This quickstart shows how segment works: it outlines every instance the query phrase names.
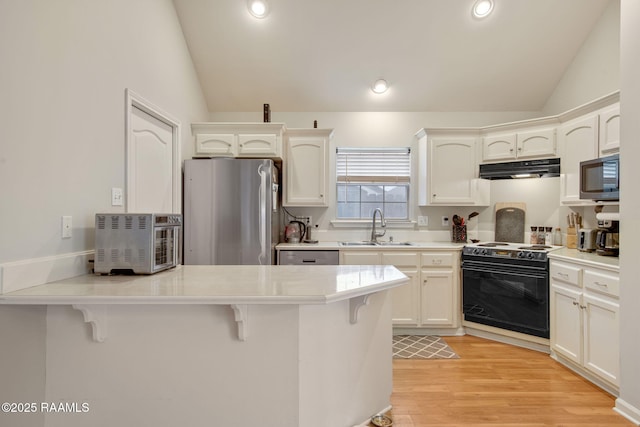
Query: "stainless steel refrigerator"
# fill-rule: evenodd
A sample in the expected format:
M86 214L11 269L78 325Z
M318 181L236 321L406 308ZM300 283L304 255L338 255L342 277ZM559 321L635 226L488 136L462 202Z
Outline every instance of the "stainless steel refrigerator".
M275 264L275 246L278 242L279 228L278 203L278 170L271 159L244 159L214 158L184 160L184 249L183 264L188 265L264 265Z

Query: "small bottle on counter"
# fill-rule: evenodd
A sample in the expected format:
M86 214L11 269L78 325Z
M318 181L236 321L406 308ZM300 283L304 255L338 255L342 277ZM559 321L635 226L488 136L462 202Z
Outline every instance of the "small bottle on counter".
M559 227L555 229L553 241L554 243L555 244L553 245L562 246L562 235L561 230Z
M533 245L538 244L538 234L537 227L533 226L531 226L530 243L531 244Z
M554 241L552 232L553 228L551 227L545 227L545 245L548 246L552 246Z

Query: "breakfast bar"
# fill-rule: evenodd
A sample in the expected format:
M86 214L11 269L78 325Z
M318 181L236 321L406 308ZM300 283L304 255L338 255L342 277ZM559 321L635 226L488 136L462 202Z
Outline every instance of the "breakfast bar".
M115 425L214 425L351 426L365 423L373 414L389 409L392 386L391 303L388 290L408 283L408 278L393 266L344 265L340 266L181 266L155 275L133 276L108 276L84 275L0 295L0 310L9 305L40 306L46 309L46 367L40 395L48 402L69 404L87 411L44 414L47 426Z

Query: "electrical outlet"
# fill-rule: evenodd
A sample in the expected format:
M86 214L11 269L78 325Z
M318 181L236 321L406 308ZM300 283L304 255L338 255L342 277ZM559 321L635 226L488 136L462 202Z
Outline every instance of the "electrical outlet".
M418 216L418 226L428 226L428 216Z
M72 237L72 216L62 216L61 227L61 236L63 239Z
M443 216L442 219L442 221L441 225L444 226L449 226L449 218L447 216Z

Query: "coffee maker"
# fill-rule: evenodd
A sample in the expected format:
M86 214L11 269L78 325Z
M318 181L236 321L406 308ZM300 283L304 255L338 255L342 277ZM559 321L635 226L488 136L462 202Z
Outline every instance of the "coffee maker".
M607 219L605 220L598 220L598 229L596 237L596 254L606 256L613 256L617 257L619 254L619 221Z

